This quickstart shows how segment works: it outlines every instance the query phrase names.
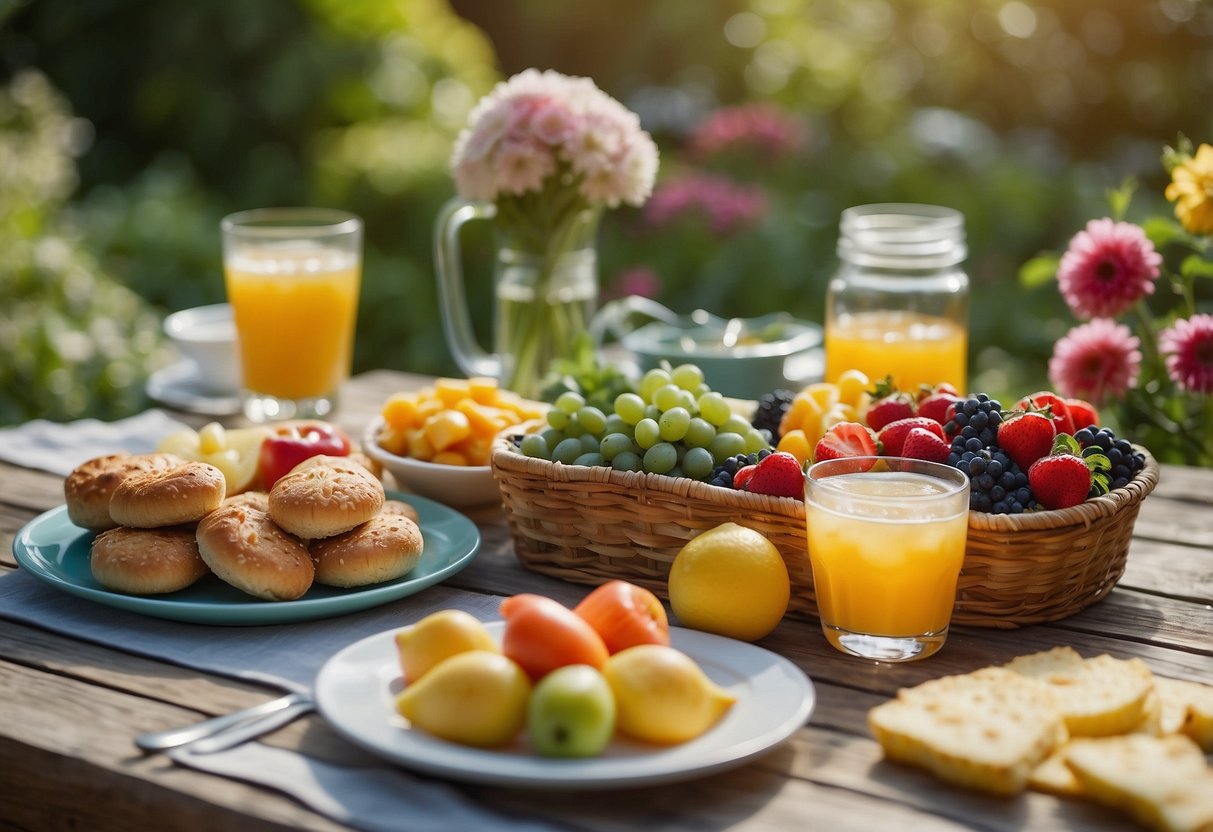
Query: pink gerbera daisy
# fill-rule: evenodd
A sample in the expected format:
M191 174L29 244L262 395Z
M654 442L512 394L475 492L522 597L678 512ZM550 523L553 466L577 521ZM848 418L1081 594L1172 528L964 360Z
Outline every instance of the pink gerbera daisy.
M1197 314L1188 319L1179 319L1175 324L1161 332L1159 338L1159 350L1166 358L1166 366L1169 376L1180 388L1190 392L1208 395L1213 393L1213 314Z
M1074 236L1061 260L1058 271L1058 280L1061 293L1074 314L1081 318L1114 317L1124 312L1142 297L1154 292L1154 282L1159 277L1162 258L1139 226L1104 218L1090 221L1085 229Z
M1118 397L1137 384L1142 357L1139 339L1131 333L1128 327L1105 318L1096 318L1088 323L1075 327L1056 343L1048 369L1049 380L1063 396L1087 399L1096 406L1102 405L1108 396Z

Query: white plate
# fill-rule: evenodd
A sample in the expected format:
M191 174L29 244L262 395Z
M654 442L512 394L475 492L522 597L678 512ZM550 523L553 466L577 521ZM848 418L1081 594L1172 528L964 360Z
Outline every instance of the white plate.
M194 364L190 361L182 360L152 373L146 384L146 392L152 399L182 411L214 416L232 415L240 412L242 406L239 394L216 394L207 390L202 384Z
M458 780L489 784L564 789L619 788L689 779L740 765L785 740L805 723L815 706L815 689L806 675L787 659L753 645L692 630L671 628L671 645L691 656L712 680L737 696L737 701L716 726L694 740L674 746L649 745L616 737L601 757L586 759L558 759L535 756L524 736L501 750L483 750L451 743L413 728L394 711L394 699L403 686L394 639L395 630L372 635L340 651L321 668L314 688L319 711L339 733L366 750L405 767ZM499 638L503 623L488 624L490 631Z

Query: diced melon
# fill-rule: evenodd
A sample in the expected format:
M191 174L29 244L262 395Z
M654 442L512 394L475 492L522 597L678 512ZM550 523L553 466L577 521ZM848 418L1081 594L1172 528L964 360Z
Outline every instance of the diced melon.
M437 464L441 464L463 466L467 466L470 464L467 458L459 452L454 450L446 450L436 454L430 461Z
M474 377L467 380L468 391L471 398L478 404L493 406L499 406L499 388L496 379L489 377Z
M414 393L402 393L393 394L385 403L382 410L382 417L388 426L399 429L414 427L419 424L419 396Z
M424 431L435 451L440 452L465 439L471 434L472 430L470 422L466 414L458 410L444 410L426 419Z
M418 460L427 461L431 459L436 452L431 441L428 437L424 428L418 428L408 432L408 452L410 456Z
M468 381L463 379L440 378L435 381L434 389L437 397L445 408L454 408L459 401L471 395Z
M408 428L389 425L378 433L377 441L380 446L390 453L400 456L409 455L409 443Z

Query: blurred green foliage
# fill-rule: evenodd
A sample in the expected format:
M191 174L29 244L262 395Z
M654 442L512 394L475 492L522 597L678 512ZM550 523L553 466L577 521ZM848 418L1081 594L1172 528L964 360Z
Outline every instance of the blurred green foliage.
M217 221L231 210L282 204L319 204L350 209L366 219L367 241L355 370L382 366L441 373L456 372L441 335L430 255L433 217L454 191L446 167L451 145L471 106L500 78L532 65L588 76L636 111L662 146L661 183L708 173L763 193L761 217L722 233L694 211L660 225L642 209L610 212L602 224L600 258L605 294L631 287L639 273L662 302L682 312L701 306L721 314L759 314L777 309L819 319L842 208L867 202L906 201L947 204L965 213L970 243L974 385L1005 395L1043 386L1045 361L1069 317L1055 291L1026 292L1014 279L1019 266L1042 249L1059 249L1102 205L1103 191L1130 176L1139 177L1141 216L1164 211L1158 149L1181 130L1199 141L1213 138L1213 7L1191 0L729 0L716 3L634 0L273 0L154 4L131 0L0 4L0 86L13 90L26 69L38 69L65 100L38 136L73 125L73 142L31 141L10 117L0 118L0 148L22 163L1 166L6 308L11 274L39 275L42 309L70 317L70 291L50 288L71 269L36 269L31 251L58 239L77 272L111 276L159 313L223 298ZM46 371L0 391L0 422L41 415L111 414L140 405L142 379L158 359L155 346L131 337L137 367L113 380L78 372L56 387ZM721 106L768 101L803 125L808 139L792 153L704 153L694 146L695 128ZM489 318L488 238L465 239L474 321L485 336ZM55 171L10 192L11 170L56 155ZM89 314L133 324L141 315L96 308ZM31 346L13 364L54 364ZM4 315L32 332L34 316L11 317Z

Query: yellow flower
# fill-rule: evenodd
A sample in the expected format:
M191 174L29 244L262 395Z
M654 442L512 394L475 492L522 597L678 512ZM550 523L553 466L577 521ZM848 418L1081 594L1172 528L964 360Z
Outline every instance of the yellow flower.
M1175 203L1175 214L1185 229L1194 234L1213 234L1213 145L1201 144L1194 156L1172 169L1172 181L1165 190L1166 199Z

